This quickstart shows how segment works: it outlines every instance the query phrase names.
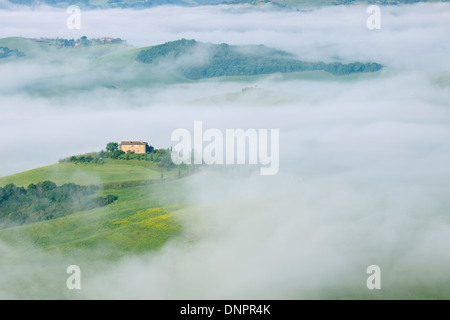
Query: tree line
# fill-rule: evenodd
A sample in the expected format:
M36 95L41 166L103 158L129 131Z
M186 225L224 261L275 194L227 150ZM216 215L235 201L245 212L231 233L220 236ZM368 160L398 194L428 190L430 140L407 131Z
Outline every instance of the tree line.
M115 201L119 198L114 195L108 195L105 197L95 196L99 191L99 187L94 185L88 186L83 186L72 183L68 183L58 186L53 181L45 181L35 184L29 184L27 188L18 186L12 183L0 188L0 228L21 225L55 218L65 216L80 211L88 210L108 205Z
M150 161L156 163L159 167L170 168L175 166L171 159L171 153L170 149L154 149L151 146L145 154L126 153L119 149L119 143L115 142L109 142L106 146L106 150L102 150L99 152L88 153L82 155L72 156L59 160L60 163L94 164L103 165L106 159L127 160Z
M210 59L204 64L195 66L189 65L183 65L177 68L187 79L198 80L204 78L208 78L226 76L248 76L264 74L281 73L321 70L337 75L342 75L365 72L374 72L380 70L383 66L377 63L366 63L356 62L347 64L339 63L309 62L303 61L296 59L290 54L286 52L262 46L232 46L224 43L218 45L201 43L194 40L181 39L141 50L135 59L140 62L150 64L177 58L182 55L192 53L194 49L202 50L210 55Z
M9 49L8 47L0 46L0 59L9 57L15 55L18 57L22 57L26 55L24 52L20 51L17 49Z

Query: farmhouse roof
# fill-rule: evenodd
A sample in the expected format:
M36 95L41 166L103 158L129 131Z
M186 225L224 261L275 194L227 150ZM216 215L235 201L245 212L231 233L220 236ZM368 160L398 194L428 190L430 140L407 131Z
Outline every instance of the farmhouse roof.
M123 141L122 140L121 145L145 145L149 144L147 142L135 141Z

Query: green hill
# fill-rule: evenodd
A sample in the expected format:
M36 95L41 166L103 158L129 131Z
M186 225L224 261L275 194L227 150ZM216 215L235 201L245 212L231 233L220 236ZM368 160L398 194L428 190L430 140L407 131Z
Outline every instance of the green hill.
M355 62L347 64L338 63L310 62L298 60L290 53L262 46L234 46L223 43L219 44L204 43L193 40L181 39L141 50L135 60L147 64L169 63L175 61L175 64L185 56L186 62L178 64L178 70L187 78L193 80L208 78L230 76L249 76L265 74L323 70L335 75L345 75L354 73L375 72L381 69L383 65L376 63L365 63Z
M21 173L0 178L0 187L10 183L25 187L30 184L46 180L50 180L58 184L62 184L71 182L82 185L97 184L108 184L122 182L135 182L154 179L160 179L162 171L167 178L173 177L176 170L162 169L153 163L135 160L122 160L106 159L104 165L90 164L61 163L35 169Z
M413 3L422 2L445 2L449 0L280 0L202 0L82 0L70 0L66 1L54 0L44 0L39 2L52 6L65 8L70 5L77 5L82 9L120 8L129 8L142 9L156 6L165 5L194 6L220 4L239 4L244 3L259 6L265 4L271 3L277 6L300 8L313 8L325 6L340 5L375 4L392 5ZM13 3L27 6L31 6L38 3L36 0L9 0Z
M86 210L80 210L64 216L14 227L0 228L0 267L3 277L0 277L0 299L76 299L82 291L77 292L67 289L66 284L67 277L66 270L69 265L75 264L81 267L83 274L83 283L88 283L91 275L100 273L115 262L136 257L144 257L143 254L156 251L168 243L184 243L193 239L189 231L184 229L182 224L188 211L185 182L192 178L185 170L171 169L163 169L164 176L161 180L162 169L147 161L106 159L104 165L61 163L1 178L0 186L10 183L25 185L43 180L53 179L61 184L74 181L81 184L94 183L100 188L98 196L114 195L118 199L108 205Z
M112 194L118 199L109 205L88 210L80 211L58 218L0 230L0 241L20 250L29 251L42 250L67 254L82 251L84 256L101 249L103 258L114 259L126 255L158 248L170 239L180 235L181 229L177 216L185 210L183 188L184 179L179 176L181 172L177 169L161 169L148 162L133 160L117 160L107 159L104 165L61 163L1 178L0 187L12 183L22 186L46 180L54 180L58 185L71 182L84 185L93 184L100 186L100 197ZM165 174L161 180L161 173Z
M98 43L98 39L92 39L92 45L74 45L77 39L64 39L60 38L54 39L40 38L40 39L17 37L0 38L0 47L6 47L12 50L19 50L25 54L20 57L20 61L34 59L43 62L59 63L69 61L75 58L85 58L91 61L96 60L109 55L113 57L126 51L133 49L124 42L116 42L104 44ZM7 63L13 59L2 59L0 56L0 63ZM73 41L73 45L63 43Z
M442 86L446 87L450 87L450 72L446 72L433 76L431 80L435 83Z
M99 38L95 39L82 38L78 39L30 39L13 37L0 39L0 47L6 47L5 57L0 59L0 64L18 65L25 62L36 65L43 72L35 73L24 73L25 81L15 84L15 89L29 94L47 97L54 96L65 96L71 93L103 90L105 94L111 93L115 90L135 90L141 88L158 87L162 85L169 85L222 78L236 81L237 76L252 81L261 76L277 73L282 74L309 72L325 72L335 76L329 80L341 80L341 75L371 73L380 70L383 66L374 62L363 63L355 62L344 64L339 62L327 63L319 61L313 62L299 60L293 54L261 45L238 45L204 43L193 40L177 40L149 47L138 48L130 46L120 39L115 39L106 43ZM0 88L0 92L10 88Z
M70 5L78 5L82 9L90 9L113 8L134 8L139 9L152 7L162 5L176 5L187 6L223 3L227 0L82 0L70 0L66 1L54 0L44 0L39 2L56 7L67 7ZM10 2L17 4L28 6L31 6L37 3L38 1L34 0L11 0Z

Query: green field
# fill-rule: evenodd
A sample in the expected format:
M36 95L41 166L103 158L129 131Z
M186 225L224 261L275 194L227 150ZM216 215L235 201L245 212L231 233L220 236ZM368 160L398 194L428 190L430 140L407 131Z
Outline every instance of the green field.
M169 0L113 0L109 1L105 0L89 0L81 1L77 0L65 1L55 1L42 1L49 5L62 8L66 8L70 5L78 5L82 10L106 8L133 8L140 9L162 5L170 5L193 6L217 4L228 4L226 3L237 4L242 3L257 6L266 5L271 2L278 5L296 8L315 8L324 6L341 5L353 5L373 3L387 5L395 5L404 3L425 2L437 2L446 0L365 0L262 0L264 1L256 0ZM32 5L32 0L13 0L10 2L25 5Z
M256 57L235 51L239 46L204 44L190 40L200 46L211 46L226 53L224 57L218 54L213 57L212 62L196 68L181 67L162 59L161 66L157 63L143 63L139 61L138 56L144 52L148 55L163 58L170 55L170 48L189 41L185 40L172 41L161 45L139 48L132 47L124 43L81 45L74 47L67 47L53 39L31 39L16 37L0 39L0 46L25 53L23 57L11 56L0 59L0 65L8 64L14 67L25 63L36 64L32 67L40 68L41 72L29 77L22 85L18 85L17 90L33 95L44 97L64 97L71 93L89 92L95 89L106 90L105 94L113 94L119 90L132 91L139 89L159 88L167 85L196 83L201 81L238 82L256 81L272 75L281 75L280 80L298 79L339 81L346 79L348 75L354 76L367 71L358 71L351 72L345 76L332 74L318 69L330 65L319 62L305 62L295 59L281 58L291 54L262 46L257 49L264 56ZM275 53L282 56L276 59L272 57ZM241 61L248 61L252 63L251 67ZM381 72L368 72L374 75ZM363 66L370 65L364 62ZM243 48L256 48L243 46Z
M450 87L450 72L446 72L433 76L431 80L435 83L441 86L448 87Z
M0 229L0 271L4 275L0 279L0 299L9 298L27 299L31 298L46 299L77 298L76 293L66 289L65 282L67 278L65 271L70 264L79 265L86 274L95 272L115 261L137 256L160 248L169 241L174 242L187 242L187 233L183 230L181 221L188 209L184 184L192 174L182 170L161 168L151 162L132 160L117 160L107 159L104 165L61 163L1 178L0 186L10 183L23 186L45 180L52 180L59 185L69 182L85 185L94 183L101 186L100 195L112 194L118 197L117 201L104 207L78 212L58 218L20 226ZM2 296L6 291L7 297ZM161 173L165 174L161 180Z
M26 250L36 248L67 253L75 249L96 248L101 246L108 257L117 257L127 254L158 248L170 238L179 234L181 230L176 216L185 210L185 200L182 186L185 178L177 176L182 173L176 169L162 169L151 163L137 160L114 160L108 159L104 165L61 163L1 178L0 186L10 183L22 186L46 180L54 181L59 185L70 182L85 185L94 184L102 186L101 193L105 195L112 194L118 196L118 200L108 206L94 209L51 220L0 230L0 240L9 245Z
M83 185L96 184L108 184L120 182L133 182L154 179L160 179L162 172L164 178L170 178L178 174L177 170L162 168L151 162L134 160L122 160L106 159L104 165L90 164L61 163L35 169L21 173L0 178L0 187L10 183L25 187L31 183L35 183L46 180L50 180L59 185L70 182Z

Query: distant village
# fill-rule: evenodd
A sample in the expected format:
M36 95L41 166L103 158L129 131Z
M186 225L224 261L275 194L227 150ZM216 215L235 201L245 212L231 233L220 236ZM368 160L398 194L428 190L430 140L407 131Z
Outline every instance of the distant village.
M125 43L125 40L118 38L104 37L89 39L85 36L83 36L77 40L73 39L69 39L59 38L54 39L48 38L44 38L34 39L34 41L44 43L58 47L63 47L67 48L74 47L79 47L94 46L101 45L116 44Z

